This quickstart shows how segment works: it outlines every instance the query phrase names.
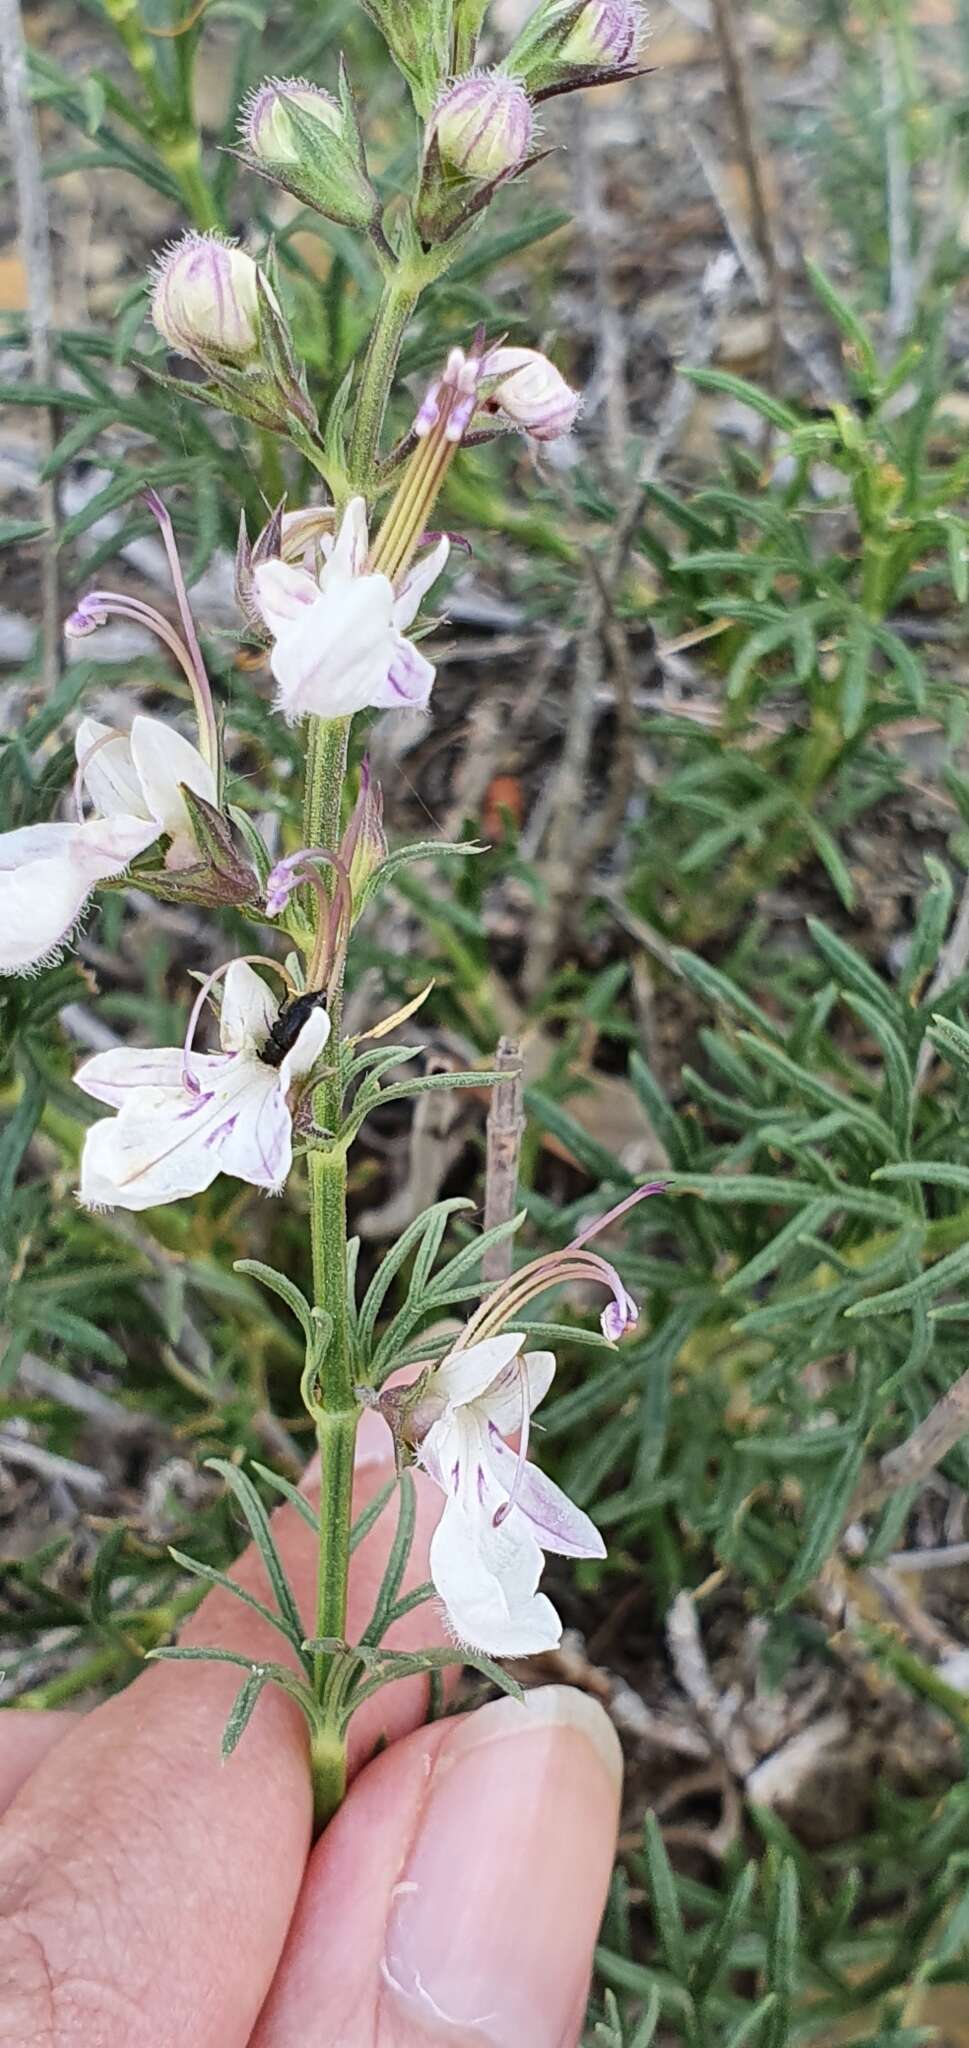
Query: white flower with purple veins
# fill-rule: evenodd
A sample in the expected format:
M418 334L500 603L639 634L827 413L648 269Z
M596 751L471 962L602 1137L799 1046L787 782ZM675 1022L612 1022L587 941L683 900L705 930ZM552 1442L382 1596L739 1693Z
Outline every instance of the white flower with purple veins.
M141 716L134 720L129 737L88 717L81 722L76 738L78 796L85 792L97 815L84 821L40 824L0 835L0 974L21 972L55 960L98 883L120 876L132 861L163 835L169 836L166 867L188 867L199 859L180 784L215 804L216 786L212 770L190 742L160 720Z
M191 1050L191 1039L208 983L195 1004L186 1046L156 1049L117 1048L94 1056L75 1075L77 1086L118 1113L90 1128L82 1151L80 1197L85 1206L140 1210L200 1193L222 1172L274 1193L280 1192L292 1165L293 1104L322 1054L331 1030L325 1009L312 1007L288 1050L282 1051L289 1034L279 1028L281 1006L269 988L243 959L228 966L220 1018L221 1052L201 1055Z
M451 1353L429 1377L417 1414L430 1422L420 1444L419 1461L448 1497L430 1548L431 1575L459 1642L496 1656L519 1656L555 1648L562 1636L561 1621L550 1600L537 1590L546 1551L570 1557L604 1557L606 1547L592 1522L552 1481L526 1459L529 1417L549 1390L555 1370L554 1354L542 1350L521 1355L525 1339L521 1333L505 1332ZM519 1452L513 1451L505 1439L520 1431Z
M323 535L319 544L325 559L318 577L280 559L261 563L253 570L253 596L260 615L275 639L270 662L277 685L276 706L292 725L309 714L330 718L346 716L366 708L397 708L426 705L434 680L434 667L406 635L424 595L445 568L450 546L446 537L407 570L395 588L387 574L367 570L369 546L365 500L359 496L349 502L336 539Z

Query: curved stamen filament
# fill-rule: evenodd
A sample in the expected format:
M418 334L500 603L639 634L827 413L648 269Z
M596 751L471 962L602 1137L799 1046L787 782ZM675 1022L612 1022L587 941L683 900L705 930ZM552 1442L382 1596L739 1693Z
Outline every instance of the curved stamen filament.
M522 1412L515 1474L506 1500L496 1511L493 1517L493 1525L496 1529L503 1523L517 1502L522 1485L528 1450L530 1430L530 1410L528 1376L524 1360L520 1352L513 1362L517 1372L522 1403Z
M661 1180L642 1186L599 1218L595 1219L583 1228L571 1242L568 1249L576 1249L616 1221L621 1216L644 1199L654 1194L663 1192L667 1184Z
M477 1307L466 1326L462 1338L462 1348L507 1326L528 1302L554 1285L562 1285L573 1279L588 1279L606 1285L611 1293L624 1300L625 1292L615 1268L598 1254L584 1251L585 1243L611 1224L620 1215L650 1195L662 1191L665 1183L648 1183L590 1224L562 1251L541 1255L515 1272Z
M207 678L203 690L189 649L169 621L153 607L141 600L108 591L95 590L86 594L66 627L69 637L83 637L114 616L149 630L165 645L176 661L188 684L197 716L201 753L217 777L218 773L218 752L213 708Z
M94 742L78 760L73 783L73 801L77 817L79 823L84 823L84 778L91 762L100 751L114 740L120 739L124 740L126 736L120 728L111 728Z
M155 491L149 488L144 497L159 527L168 563L184 635L184 645L187 663L183 664L192 692L198 726L200 751L215 776L218 802L220 798L219 779L220 761L216 720L211 688L187 594L170 515Z
M182 1080L187 1091L193 1094L199 1094L202 1086L192 1072L189 1064L195 1036L203 1006L215 984L226 974L235 961L226 961L209 974L201 985L191 1011L183 1045ZM241 962L250 965L260 964L268 966L284 980L289 997L296 996L297 989L284 965L268 956L250 955L241 957Z

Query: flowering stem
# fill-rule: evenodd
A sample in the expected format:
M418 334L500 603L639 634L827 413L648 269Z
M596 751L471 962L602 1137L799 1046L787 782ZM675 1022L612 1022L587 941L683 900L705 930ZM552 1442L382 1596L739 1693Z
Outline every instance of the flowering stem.
M356 402L349 454L349 477L352 490L369 496L372 492L381 431L391 386L405 329L420 295L422 284L399 273L385 285L368 346Z
M304 845L321 846L335 852L340 838L342 796L350 725L350 718L328 720L314 717L309 722L310 727L306 766L303 833Z
M331 1319L331 1333L323 1365L315 1415L320 1464L319 1555L314 1635L339 1639L345 1635L354 1444L359 1411L353 1389L347 1280L346 1157L344 1147L323 1143L313 1146L308 1154L309 1202L314 1303ZM307 844L332 848L338 843L350 720L312 720L306 766L304 821ZM316 1827L321 1830L342 1800L346 1779L345 1740L325 1714L310 1743ZM340 1121L342 1088L339 1071L315 1092L314 1119L322 1130L336 1130ZM319 1652L314 1662L314 1688L321 1701L334 1653ZM341 994L336 988L330 1004L333 1044L339 1046ZM317 939L328 912L323 895L312 904Z

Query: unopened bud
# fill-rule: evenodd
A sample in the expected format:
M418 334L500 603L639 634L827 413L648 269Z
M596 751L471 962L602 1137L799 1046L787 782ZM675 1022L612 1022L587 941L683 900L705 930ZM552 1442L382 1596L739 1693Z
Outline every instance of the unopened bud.
M485 362L484 376L489 386L486 408L503 414L508 421L536 440L552 441L570 433L579 409L580 398L549 359L540 352L526 348L500 347L491 351Z
M588 0L559 50L560 61L579 67L623 67L635 56L642 31L643 11L633 0Z
M640 0L542 0L505 59L505 69L521 78L529 93L539 101L554 94L633 75L646 29L646 14Z
M529 154L533 132L533 111L527 94L517 80L498 73L472 74L453 83L438 103L431 126L442 161L465 177L480 180L493 180L518 168Z
M380 785L373 780L369 760L365 757L361 766L359 792L340 847L340 858L348 872L354 915L358 915L367 900L370 881L387 856L388 847L383 825L383 797Z
M367 174L365 157L348 78L341 67L339 99L304 79L271 79L259 87L242 110L241 137L243 158L256 170L332 220L366 231L378 217L379 202Z
M338 101L322 88L303 80L273 80L264 81L243 109L242 138L252 155L267 165L298 162L301 155L289 109L294 108L308 120L318 123L332 134L340 134L342 117Z
M242 368L256 359L259 353L259 305L256 264L240 247L213 234L188 233L168 248L159 261L155 274L150 314L156 329L169 346L207 367L211 361Z

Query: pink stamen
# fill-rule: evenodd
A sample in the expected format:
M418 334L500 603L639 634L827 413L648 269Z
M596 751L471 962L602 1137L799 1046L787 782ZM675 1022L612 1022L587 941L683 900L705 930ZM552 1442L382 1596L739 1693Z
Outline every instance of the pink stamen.
M159 527L169 567L183 631L190 672L189 676L198 721L200 750L219 782L219 754L217 726L211 689L187 594L170 515L157 493L150 488L145 494L145 500Z
M645 1198L664 1191L667 1185L666 1181L657 1181L642 1186L606 1213L586 1225L570 1243L568 1250L577 1249L593 1237L602 1231Z

